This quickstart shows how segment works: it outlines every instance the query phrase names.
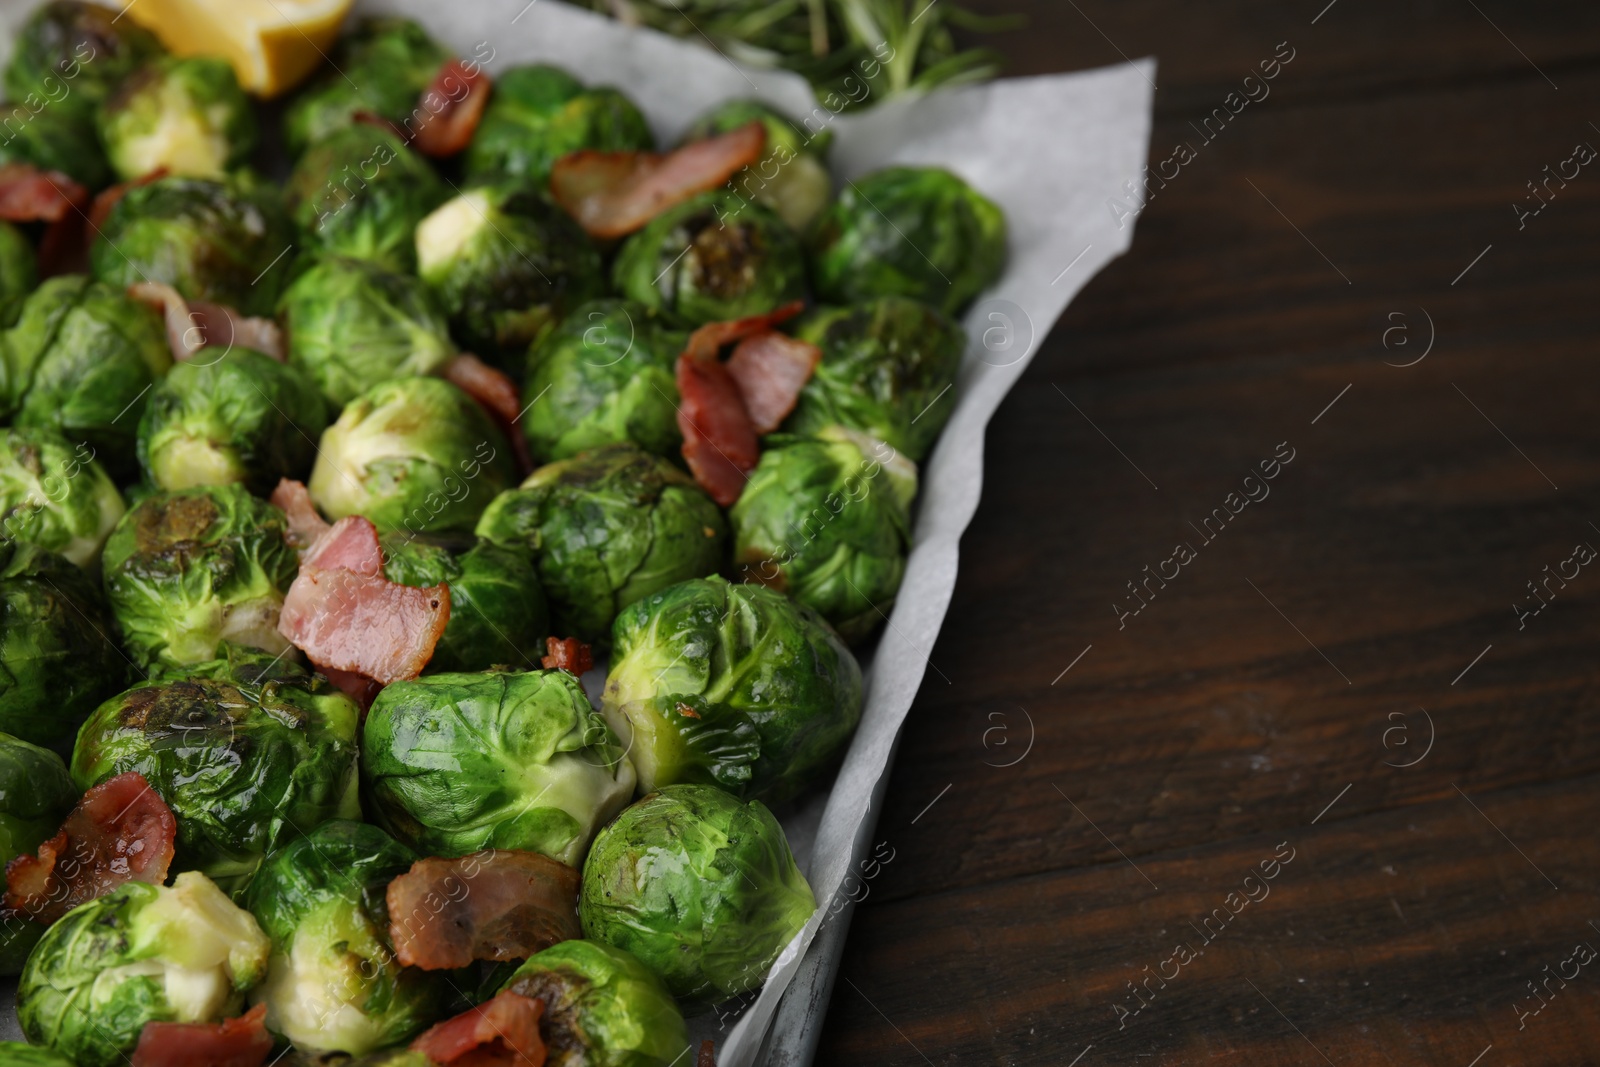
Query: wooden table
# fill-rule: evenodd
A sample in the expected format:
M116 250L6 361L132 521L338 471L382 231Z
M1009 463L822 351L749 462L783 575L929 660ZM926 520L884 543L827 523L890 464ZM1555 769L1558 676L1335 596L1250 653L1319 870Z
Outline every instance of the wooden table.
M1132 251L1087 286L992 423L983 505L965 540L957 594L903 740L878 835L894 850L855 916L818 1064L1287 1064L1570 1065L1600 1061L1600 822L1600 561L1589 562L1600 536L1600 5L1479 0L1181 3L1164 0L995 0L979 10L1026 10L1030 27L994 38L1016 75L1160 58L1151 167L1190 147L1138 220Z

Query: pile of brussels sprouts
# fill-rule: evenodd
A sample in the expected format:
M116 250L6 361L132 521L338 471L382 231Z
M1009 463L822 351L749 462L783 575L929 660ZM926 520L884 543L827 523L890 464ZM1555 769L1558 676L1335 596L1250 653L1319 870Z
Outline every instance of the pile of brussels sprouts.
M64 174L103 196L76 269L41 279L39 246L60 236L40 224L0 222L0 862L39 850L87 791L119 775L140 774L177 823L170 885L129 881L46 926L13 907L0 910L0 974L18 974L17 1015L35 1051L0 1045L0 1061L104 1067L124 1061L150 1023L221 1023L258 1004L285 1062L429 1063L400 1049L432 1025L506 990L543 1002L543 1037L559 1063L668 1067L684 1055L689 1012L753 991L817 907L773 813L835 769L862 712L862 674L852 647L875 636L905 573L918 473L952 411L965 338L956 318L1003 268L1006 226L997 206L947 170L899 166L832 187L823 137L750 100L726 104L692 123L691 140L761 122L766 154L724 187L681 200L621 241L596 241L547 195L552 166L571 153L657 151L645 117L624 94L543 65L502 69L468 147L452 160L427 159L407 140L408 118L452 55L413 22L375 17L352 27L327 70L273 112L246 97L224 59L170 56L150 33L91 4L50 0L27 22L6 72L1 164ZM282 479L304 482L325 520L362 515L378 529L387 581L449 590L449 622L425 670L362 701L315 669L277 628L301 565L293 520L269 500ZM390 940L385 887L421 857L465 857L485 850L533 851L582 872L575 912L584 936L518 959L446 972L401 965ZM720 507L685 467L674 364L697 326L768 313L797 299L811 309L783 327L821 357L731 508ZM127 294L141 282L279 326L282 353L213 340L175 362L170 317ZM523 409L509 426L452 372L468 351L509 378ZM610 655L602 686L544 663L548 642L574 637Z

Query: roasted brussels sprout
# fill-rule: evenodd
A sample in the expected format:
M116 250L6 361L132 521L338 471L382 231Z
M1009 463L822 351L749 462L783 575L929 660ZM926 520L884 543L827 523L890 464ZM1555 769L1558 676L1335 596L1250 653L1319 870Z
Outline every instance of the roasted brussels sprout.
M900 297L884 297L849 307L817 309L800 321L794 332L802 339L817 345L824 355L783 427L795 433L815 433L830 425L841 425L876 437L916 463L926 458L955 405L954 383L966 343L963 328L930 305Z
M447 187L428 162L391 131L362 122L336 131L319 141L303 155L289 179L288 197L292 218L323 253L371 261L394 271L411 272L416 268L414 235L417 224L449 197Z
M533 562L524 554L482 541L459 555L400 534L384 538L384 572L388 580L420 588L448 583L452 610L446 628L427 667L434 672L484 671L496 666L517 668L538 666L550 628L546 599Z
M522 427L535 456L542 460L564 459L598 446L628 442L657 455L672 455L682 442L676 421L678 395L673 366L686 341L686 333L669 327L657 312L635 302L609 299L581 304L554 330L542 337L529 352Z
M626 950L657 975L676 998L691 1004L710 1004L759 988L774 960L817 908L811 888L799 871L779 823L759 801L745 803L710 785L675 785L650 795L628 808L597 836L584 870L579 913L586 937Z
M12 1067L76 1067L73 1061L48 1049L17 1042L0 1042L0 1062ZM41 925L38 929L42 933L44 929Z
M342 39L331 68L291 102L284 116L284 133L289 150L296 155L324 137L350 126L358 112L367 112L401 126L414 112L422 95L449 57L448 49L431 38L421 26L401 17L366 18Z
M184 58L164 57L148 64L126 78L98 111L98 131L110 162L119 178L127 182L161 168L176 176L217 179L246 161L259 137L254 112L227 59L192 55Z
M109 214L89 252L93 276L121 291L137 281L167 282L189 300L222 304L248 316L271 316L288 274L288 264L282 261L295 240L294 229L281 204L277 190L243 172L224 181L171 176L130 188Z
M456 353L444 317L423 284L414 277L359 260L333 258L319 262L297 277L282 296L281 313L288 334L289 362L310 374L333 405L344 405L370 387L393 378L429 374L441 368Z
M496 78L494 93L464 158L468 177L477 180L502 176L522 178L543 186L556 159L579 150L651 150L655 144L644 117L626 95L610 87L587 88L565 71L545 64L509 68Z
M849 642L863 639L887 616L903 577L909 534L909 510L917 489L916 466L877 440L835 425L812 437L776 435L767 438L760 460L728 515L734 538L734 563L743 578L781 591L824 616Z
M199 664L217 658L219 642L225 641L278 654L291 647L276 628L285 593L298 572L298 559L284 541L286 522L283 513L236 484L157 493L145 498L123 517L107 542L102 559L109 602L128 649L142 666Z
M606 722L591 708L580 681L563 670L438 674L386 686L368 711L361 746L361 766L372 815L397 837L425 854L454 857L489 847L535 851L575 867L581 864L595 831L627 803L635 784L633 768Z
M720 105L693 124L685 136L686 142L724 134L754 121L760 121L766 130L766 148L761 159L732 178L734 190L771 208L795 231L802 234L828 204L833 185L827 168L827 150L833 138L831 129L814 134L805 133L783 114L757 100L733 100Z
M8 222L0 221L0 325L9 326L14 320L13 310L20 314L20 302L38 283L37 259L32 245L17 227Z
M532 340L573 306L604 292L599 253L577 222L530 187L511 182L472 188L441 206L418 225L416 232L417 270L446 311L457 339L477 355L508 368L519 364Z
M484 512L476 528L479 536L512 549L533 553L554 615L556 632L591 642L603 640L614 616L628 604L686 578L716 573L725 563L726 523L720 510L694 481L667 461L626 444L604 447L536 469L518 488L499 495Z
M48 107L91 121L96 107L135 69L164 51L153 34L103 5L75 0L53 0L38 7L19 32L3 82L10 98L36 108L48 100Z
M125 511L123 501L114 484L86 445L73 445L50 429L0 429L0 541L22 542L55 551L81 567L90 567L98 560L103 544Z
M171 887L133 881L100 898L79 905L51 927L27 960L17 992L17 1016L28 1039L68 1057L80 1067L114 1067L125 1064L148 1021L215 1022L240 1013L244 993L260 981L267 968L268 940L253 917L235 905L199 871L179 873Z
M0 870L16 856L33 853L41 843L54 835L79 797L59 755L6 733L0 733ZM0 976L18 975L28 953L44 933L46 926L23 915L0 915ZM0 872L0 888L5 884L4 874ZM0 1063L12 1063L0 1055ZM6 546L0 546L0 555L6 551Z
M613 265L612 283L624 296L664 312L675 320L691 325L757 315L806 296L805 262L799 241L785 223L768 208L724 190L702 194L661 213L624 243Z
M385 891L389 881L408 870L417 856L376 827L352 821L328 821L268 856L248 890L245 902L271 940L271 958L265 982L252 994L252 1001L267 1004L267 1026L303 1050L361 1054L408 1039L434 1021L442 1001L441 976L399 965L389 940Z
M601 710L628 750L645 792L678 782L713 784L746 796L780 799L798 792L837 758L859 721L862 703L861 667L838 636L812 610L760 585L732 585L717 577L687 581L638 601L620 612L613 628L613 652ZM746 740L752 727L758 739L755 758Z
M112 171L100 142L93 116L64 109L54 103L31 108L24 104L0 104L0 165L31 165L44 171L59 171L92 190L111 183Z
M1006 257L1006 221L1000 208L953 173L934 167L891 167L848 183L832 206L820 218L811 234L813 279L819 298L839 304L895 295L916 298L956 316L1001 275Z
M409 377L382 382L352 400L324 434L309 485L312 498L332 519L354 514L366 515L381 532L406 531L415 534L467 534L492 498L515 482L515 463L506 440L481 407L459 388L438 378Z
M217 349L208 349L200 359L177 364L151 394L139 426L137 456L149 481L159 489L176 490L208 485L242 484L260 496L269 496L281 477L302 478L313 464L317 438L328 424L328 408L321 392L304 372L251 349L233 348L216 357Z

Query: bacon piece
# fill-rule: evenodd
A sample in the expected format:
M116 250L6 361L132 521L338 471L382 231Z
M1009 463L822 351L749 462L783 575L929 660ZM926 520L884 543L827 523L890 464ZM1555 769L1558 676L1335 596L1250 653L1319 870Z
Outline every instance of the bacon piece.
M471 141L487 105L493 84L477 65L453 59L443 66L422 95L415 113L416 120L410 138L419 152L433 158L445 158L464 150ZM430 97L443 101L437 111L429 106Z
M368 577L381 576L383 561L380 542L375 526L366 518L358 515L344 517L328 529L325 535L319 538L301 559L301 569L335 570L344 569Z
M430 970L460 969L475 960L500 962L525 959L560 941L583 937L575 906L581 876L576 869L534 852L490 849L454 859L424 858L389 883L386 895L390 937L400 964Z
M443 373L444 378L464 391L487 412L505 434L524 474L531 472L533 465L526 438L519 426L522 409L520 397L516 384L509 376L469 353L459 353L446 364Z
M243 1015L217 1024L197 1023L149 1022L143 1028L131 1060L131 1067L261 1067L271 1052L274 1042L265 1027L266 1004L259 1004Z
M552 196L592 237L617 238L639 229L661 212L698 194L721 187L737 172L760 159L767 143L765 127L757 121L715 137L693 142L666 154L645 152L582 150L556 160L550 178Z
M756 433L773 433L793 409L803 388L822 358L822 352L817 346L775 331L769 330L746 338L737 345L727 362L727 370L736 383Z
M286 539L290 546L299 549L308 549L322 536L330 531L331 527L317 511L304 484L298 481L282 478L271 496L270 502L285 513L289 527Z
M282 332L272 320L246 317L226 306L201 302L190 303L173 287L168 284L144 281L130 285L126 294L163 314L170 348L174 360L181 362L189 360L202 349L217 346L229 351L236 345L257 350L281 362L285 359Z
M504 991L487 1002L427 1030L410 1044L410 1048L447 1067L541 1067L545 1063L546 1049L539 1031L539 1020L544 1010L544 1001Z
M562 639L546 637L547 654L541 658L541 665L546 669L559 669L578 676L593 668L594 662L591 646L573 637Z
M168 167L162 166L136 179L108 187L95 196L88 212L88 222L90 227L97 234L102 229L112 210L131 189L146 185L165 177L170 173Z
M417 676L430 659L451 615L448 585L414 588L346 569L324 569L302 562L301 572L288 590L277 629L320 668L359 673L383 685Z
M15 222L29 222L36 221L55 222L84 210L89 203L89 190L61 172L41 170L30 164L9 164L0 167L0 219Z
M704 1039L701 1044L696 1059L696 1067L717 1067L716 1062L714 1041L710 1039Z
M38 922L51 923L79 904L103 896L128 881L162 884L174 855L176 824L169 807L140 774L131 772L116 776L86 791L57 834L40 846L36 855L19 855L7 864L5 906Z
M330 683L353 700L364 714L369 709L383 687L380 683L359 673L339 670L331 667L318 667L319 670Z

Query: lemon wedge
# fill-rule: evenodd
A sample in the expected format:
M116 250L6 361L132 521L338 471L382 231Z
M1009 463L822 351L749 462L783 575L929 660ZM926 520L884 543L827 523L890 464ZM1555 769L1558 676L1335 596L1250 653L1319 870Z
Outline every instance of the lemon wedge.
M133 0L122 7L127 16L154 32L168 49L179 56L202 55L225 57L232 65L242 87L262 97L272 97L289 90L311 73L331 50L353 0Z

